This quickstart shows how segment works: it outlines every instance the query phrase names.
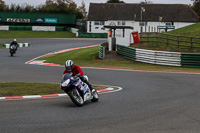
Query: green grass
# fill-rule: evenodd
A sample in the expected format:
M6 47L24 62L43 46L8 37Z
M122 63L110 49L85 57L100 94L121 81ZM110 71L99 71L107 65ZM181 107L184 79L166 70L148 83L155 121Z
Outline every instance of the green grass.
M41 95L56 94L60 94L65 93L64 91L60 89L60 85L59 84L43 83L33 83L15 82L11 82L9 83L0 83L0 97L13 96L18 96L35 95ZM107 88L105 87L107 86L95 86L97 85L93 86L98 90Z
M178 35L189 36L196 37L200 37L200 23L196 23L196 24L191 25L181 28L167 32L170 34Z
M0 97L7 96L16 96L33 95L40 95L53 94L62 93L64 92L60 89L59 84L42 83L27 83L15 82L17 83L13 82L15 83L0 83Z
M4 48L3 45L5 43L0 43L0 49Z
M80 66L97 67L108 68L130 69L137 70L159 71L178 72L189 72L200 73L200 69L198 68L189 68L177 67L165 66L149 64L138 62L127 60L122 60L124 61L118 60L99 60L98 61L97 56L99 52L99 47L97 46L95 47L87 48L69 51L67 52L49 56L40 58L40 59L37 60L46 60L46 62L51 63L59 64L64 65L65 61L69 59L73 60L75 64L79 65Z
M0 31L0 37L1 39L14 38L74 38L75 36L75 34L65 31L53 31L55 32L47 31Z

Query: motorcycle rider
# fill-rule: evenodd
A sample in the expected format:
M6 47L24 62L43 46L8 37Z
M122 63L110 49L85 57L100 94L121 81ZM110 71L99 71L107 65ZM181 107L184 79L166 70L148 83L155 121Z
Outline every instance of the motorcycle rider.
M13 44L14 45L16 49L15 50L16 53L18 46L17 40L15 38L11 43L9 47L9 50Z
M83 72L79 66L74 64L72 60L67 60L65 63L65 69L63 73L63 74L68 73L72 73L72 76L77 77L79 77L83 82L87 84L92 92L95 91L94 87L90 84L86 78L84 78L83 73Z

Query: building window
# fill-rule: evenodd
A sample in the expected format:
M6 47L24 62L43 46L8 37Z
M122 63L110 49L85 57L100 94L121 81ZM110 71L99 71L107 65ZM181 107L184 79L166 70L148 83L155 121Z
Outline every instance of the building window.
M106 23L104 21L100 21L100 25L104 25Z
M166 26L171 26L173 24L170 22L166 22L166 24L165 22Z
M91 32L91 24L92 22L90 20L89 25L89 32Z
M103 21L94 21L94 25L104 25L106 23Z
M118 21L118 26L125 26L126 24L126 22L124 21Z
M148 22L145 22L145 26L147 26Z
M100 22L98 21L94 21L94 25L100 25Z
M126 22L124 21L122 21L122 25L125 26L126 24Z
M118 26L121 26L121 21L118 21Z

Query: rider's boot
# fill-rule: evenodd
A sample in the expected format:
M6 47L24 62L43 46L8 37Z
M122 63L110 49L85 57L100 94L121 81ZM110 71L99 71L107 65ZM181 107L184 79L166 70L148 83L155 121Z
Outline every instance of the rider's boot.
M91 92L95 92L96 91L94 87L89 83L88 84L88 85L90 89Z

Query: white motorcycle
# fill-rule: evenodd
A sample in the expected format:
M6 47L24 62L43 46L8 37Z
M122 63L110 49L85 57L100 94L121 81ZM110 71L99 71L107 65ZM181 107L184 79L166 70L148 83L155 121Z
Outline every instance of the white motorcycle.
M11 45L10 50L10 55L12 56L16 53L17 47L13 45Z
M75 104L78 106L83 106L86 101L90 101L91 100L93 102L97 102L99 98L99 96L96 90L96 89L92 93L88 85L82 81L81 80L79 77L72 77L70 73L67 73L63 75L62 80L60 84L60 88L66 92L74 103ZM88 80L87 76L84 77Z

